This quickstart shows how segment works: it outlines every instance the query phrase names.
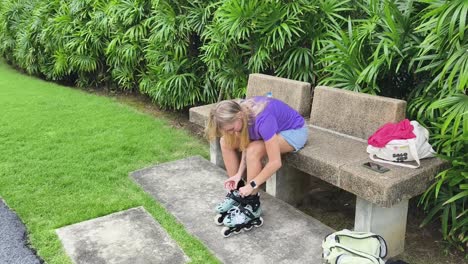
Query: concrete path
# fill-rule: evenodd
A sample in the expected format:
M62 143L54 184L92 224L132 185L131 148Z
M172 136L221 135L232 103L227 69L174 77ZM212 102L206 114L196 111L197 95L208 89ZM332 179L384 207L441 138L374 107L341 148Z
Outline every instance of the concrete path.
M25 227L24 225L15 213L9 209L2 199L0 199L0 263L5 264L38 264L43 262L36 255L34 251L27 246L27 237Z
M74 263L99 264L103 263L110 264L138 264L169 263L173 264L182 263L187 263L189 259L172 239L168 235L164 229L146 212L143 207L137 207L121 212L57 229L57 232L68 255Z
M223 182L226 177L225 171L199 156L185 159L167 163L144 169L131 173L131 177L159 202L185 226L188 231L197 237L224 263L321 263L321 242L323 238L334 230L287 204L265 193L261 193L261 200L264 213L263 217L265 222L263 226L225 239L221 233L221 227L214 225L214 206L224 198Z

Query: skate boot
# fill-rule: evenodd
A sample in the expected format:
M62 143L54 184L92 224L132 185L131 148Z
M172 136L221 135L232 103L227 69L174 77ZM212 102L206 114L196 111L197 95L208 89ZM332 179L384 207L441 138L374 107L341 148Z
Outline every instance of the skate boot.
M240 205L242 199L239 194L239 190L233 190L228 193L227 194L223 201L216 206L215 210L216 210L217 214L214 219L216 224L218 225L222 225L224 220L227 215L229 215L231 209L236 206Z
M218 225L222 225L225 218L229 213L229 210L238 205L242 202L243 198L241 198L239 194L238 189L244 186L245 185L242 179L238 182L237 189L233 190L228 193L227 194L223 201L216 206L215 210L216 210L217 214L214 219L216 224Z
M260 206L260 202L258 194L245 197L241 204L235 207L231 208L228 215L224 219L223 224L226 226L222 229L222 233L224 237L229 237L232 233L237 234L243 230L248 231L252 229L252 227L260 227L263 223L263 219L261 216L262 210Z

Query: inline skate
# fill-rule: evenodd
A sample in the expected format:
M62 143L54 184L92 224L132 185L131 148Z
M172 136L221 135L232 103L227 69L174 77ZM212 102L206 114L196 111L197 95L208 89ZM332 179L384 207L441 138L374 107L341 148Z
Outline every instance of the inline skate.
M219 225L223 225L223 221L228 214L229 214L231 209L241 203L243 199L244 198L240 197L238 189L245 185L242 179L238 184L236 190L232 190L229 192L227 194L223 201L217 205L215 209L217 213L214 219L216 224Z
M262 212L260 205L259 194L254 194L256 195L251 195L244 198L243 199L240 204L232 208L228 211L228 215L224 218L223 223L226 226L222 229L222 233L224 237L228 237L232 234L238 234L243 230L248 231L255 227L259 227L263 225L263 218L260 216Z

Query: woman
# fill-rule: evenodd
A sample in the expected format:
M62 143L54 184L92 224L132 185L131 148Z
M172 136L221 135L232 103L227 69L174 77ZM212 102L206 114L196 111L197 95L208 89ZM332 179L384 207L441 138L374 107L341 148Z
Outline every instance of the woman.
M207 135L210 140L220 136L221 149L227 173L229 178L225 182L225 188L231 191L235 190L245 170L247 170L247 184L238 190L238 194L243 199L234 199L237 195L229 194L226 200L217 207L220 213L240 201L242 205L230 211L229 216L224 219L223 223L227 226L232 227L245 224L255 218L259 218L261 211L258 193L258 187L265 182L281 167L281 154L300 150L307 141L308 131L304 119L299 113L282 101L269 97L258 96L242 101L229 100L220 102L211 110L207 130ZM267 163L263 166L263 157L268 157ZM242 151L240 160L237 151Z

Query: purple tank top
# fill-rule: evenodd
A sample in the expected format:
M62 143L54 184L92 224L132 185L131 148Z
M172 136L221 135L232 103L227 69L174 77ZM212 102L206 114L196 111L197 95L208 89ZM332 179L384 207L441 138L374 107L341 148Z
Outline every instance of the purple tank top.
M295 110L285 103L280 100L261 96L258 96L253 98L255 102L259 102L266 101L267 103L263 111L258 114L255 119L251 121L248 129L250 140L262 140L266 141L272 138L276 134L282 131L293 129L297 129L303 127L305 122L303 117Z

